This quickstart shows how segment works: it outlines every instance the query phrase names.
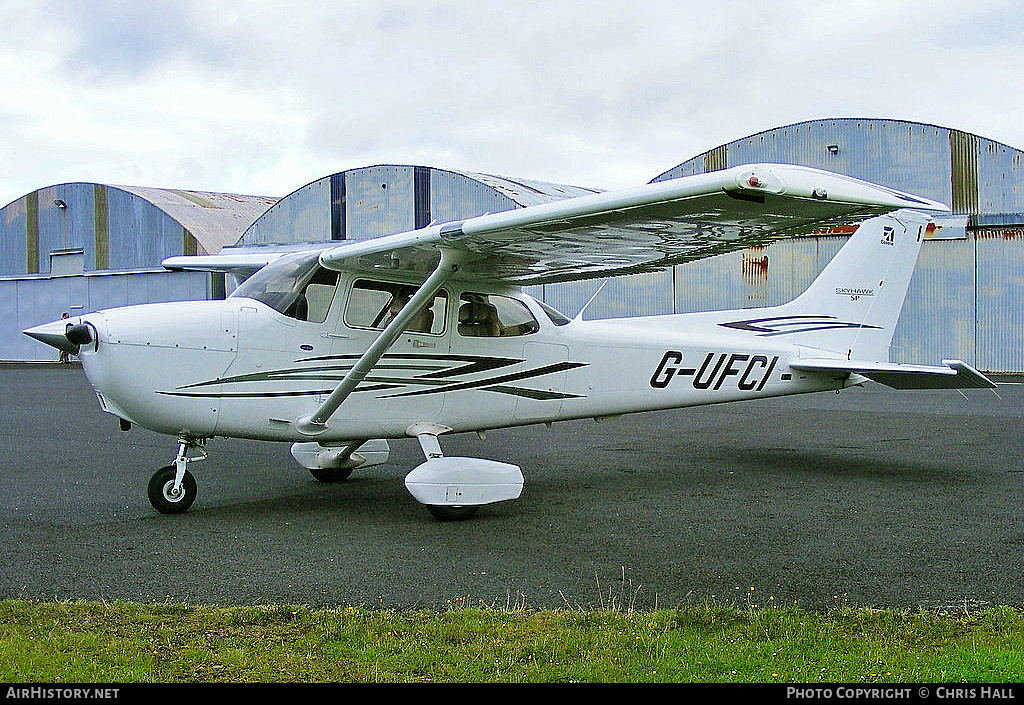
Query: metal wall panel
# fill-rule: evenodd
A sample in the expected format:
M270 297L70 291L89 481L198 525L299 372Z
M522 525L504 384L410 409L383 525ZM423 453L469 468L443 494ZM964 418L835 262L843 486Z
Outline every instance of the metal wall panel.
M37 193L40 206L38 213L39 233L39 273L50 273L50 253L72 250L84 250L85 239L92 237L94 223L92 189L72 188L68 183L39 190Z
M112 302L123 302L115 305L125 305L128 301L128 277L124 275L109 275L107 276L99 276L89 279L87 293L88 303L85 309L91 311L104 309Z
M403 166L380 166L346 171L345 176L345 211L347 240L362 240L415 229L415 171L413 167Z
M979 231L976 235L977 281L977 351L976 364L987 370L1009 372L1024 372L1024 307L1021 294L1024 289L1024 228Z
M830 236L776 242L766 247L744 250L674 267L675 309L678 313L714 310L737 309L779 305L790 301L803 291L845 242L845 237Z
M234 244L249 225L272 203L274 199L211 193L136 187L117 187L91 183L65 183L38 189L6 206L0 219L0 276L48 273L51 253L72 251L82 252L86 271L132 270L157 266L163 258L174 255L217 251L227 242Z
M39 251L38 192L26 195L26 232L25 237L26 247L25 272L30 274L39 272Z
M242 238L247 243L253 245L264 245L285 244L297 242L324 242L332 239L331 184L330 177L310 183L290 194L273 205L249 226Z
M165 258L183 253L183 225L169 216L145 198L120 189L109 187L107 191L109 242L109 270L126 270L158 265Z
M691 159L656 177L653 182L708 170L759 162L799 164L845 174L949 203L951 199L950 146L948 129L919 123L885 120L855 119L830 119L804 122L773 129L734 141ZM722 150L727 154L723 162Z
M108 195L106 187L95 183L93 190L93 205L94 211L93 216L93 237L90 250L90 242L87 237L84 247L85 251L85 261L93 263L92 271L103 271L109 269L109 212Z
M22 331L33 326L60 319L64 312L74 315L96 310L138 303L184 300L202 300L210 297L209 275L198 272L176 272L154 271L65 277L42 276L0 280L0 360L48 361L57 359L57 351L24 335Z
M958 130L949 130L951 176L951 198L946 203L951 206L953 213L960 214L978 213L978 137Z
M975 333L976 309L976 294L974 278L974 243L967 239L959 240L924 241L893 340L890 358L893 362L928 364L940 364L942 359L955 358L975 364L977 356Z
M977 172L978 200L978 214L1020 214L1024 203L1024 152L987 139L980 139L978 147L979 153ZM1011 222L1020 224L1019 218L1014 218Z
M2 218L0 218L0 273L15 273L20 274L25 272L26 253L27 211L27 197L23 197L7 205L2 211Z
M450 222L493 212L501 212L520 207L512 197L477 179L467 178L462 174L450 171L433 169L430 175L430 204L432 220L436 223Z
M288 195L272 206L248 228L238 243L240 247L329 241L333 239L359 240L410 230L433 223L441 223L598 192L596 189L468 172L459 172L420 166L394 165L377 165L344 171L318 180Z
M527 291L570 317L574 317L586 307L584 320L666 314L673 313L673 284L671 271L664 271L611 278L603 281L599 279L577 282L550 284L539 287L529 287Z

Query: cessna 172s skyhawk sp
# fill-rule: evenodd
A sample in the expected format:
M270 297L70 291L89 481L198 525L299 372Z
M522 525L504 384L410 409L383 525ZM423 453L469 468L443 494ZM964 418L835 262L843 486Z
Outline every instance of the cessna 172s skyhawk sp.
M519 466L476 458L445 457L439 444L441 434L629 413L844 388L871 379L896 388L993 387L989 380L962 361L945 361L941 367L890 364L889 347L931 213L948 212L942 204L832 173L790 165L751 165L642 186L625 192L598 194L482 216L368 240L305 249L169 258L165 267L251 273L226 300L151 304L100 311L24 331L35 338L78 355L103 409L120 418L123 429L135 424L179 438L177 457L149 481L150 500L161 513L187 511L197 493L189 463L205 457L205 441L216 436L290 442L293 456L319 479L345 479L354 468L385 462L390 438L417 437L426 458L404 481L413 496L441 519L467 518L481 505L518 498L525 480ZM861 222L853 236L803 294L788 304L767 308L603 320L569 319L521 291L521 286L647 272L832 226Z

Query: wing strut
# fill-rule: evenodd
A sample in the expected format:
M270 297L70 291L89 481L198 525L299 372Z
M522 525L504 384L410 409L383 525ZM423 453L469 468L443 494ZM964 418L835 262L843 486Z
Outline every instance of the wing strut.
M436 268L426 279L407 303L367 349L330 395L315 412L310 415L297 418L293 423L296 430L307 436L316 436L328 430L327 422L345 400L363 380L405 329L415 315L419 313L433 298L450 276L459 270L460 256L455 252L442 247L440 260Z

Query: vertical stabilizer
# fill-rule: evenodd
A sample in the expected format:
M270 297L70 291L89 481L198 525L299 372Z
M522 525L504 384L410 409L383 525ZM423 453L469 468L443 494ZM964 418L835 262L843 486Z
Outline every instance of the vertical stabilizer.
M788 331L799 345L838 354L847 359L889 361L889 349L915 267L929 217L913 211L898 212L865 220L804 293L791 302L775 309L786 317Z

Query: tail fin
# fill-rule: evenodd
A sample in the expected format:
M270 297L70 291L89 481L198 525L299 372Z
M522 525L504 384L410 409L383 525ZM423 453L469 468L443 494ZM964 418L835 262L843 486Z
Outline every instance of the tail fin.
M863 222L847 242L804 293L788 304L760 310L758 317L719 325L749 331L761 336L782 335L804 348L799 358L788 363L793 369L856 375L899 389L964 388L995 388L994 383L970 365L957 360L943 360L943 366L904 365L889 363L889 349L911 280L929 218L919 212L899 211Z
M793 334L787 337L800 345L838 354L847 359L889 361L889 349L915 267L926 228L929 222L928 216L910 210L865 220L804 293L788 304L774 308L780 315L786 317L786 332Z

